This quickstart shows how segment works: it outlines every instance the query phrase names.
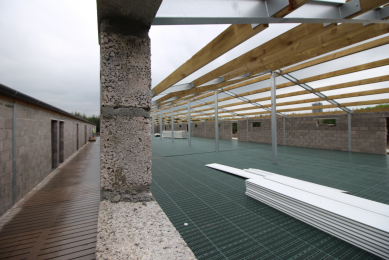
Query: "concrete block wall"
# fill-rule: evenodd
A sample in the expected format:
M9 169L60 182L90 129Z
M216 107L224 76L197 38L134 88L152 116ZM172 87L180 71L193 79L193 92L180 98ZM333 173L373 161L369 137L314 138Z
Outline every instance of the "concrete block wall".
M336 150L348 151L348 126L347 115L342 114L337 115L298 117L290 117L285 119L285 127L286 145ZM352 151L356 152L380 154L386 154L386 118L389 117L389 112L374 112L370 113L356 113L352 114L351 127L352 125ZM264 119L259 118L254 120L249 120L249 142L271 143L271 122L270 118ZM238 140L245 141L247 137L247 122L242 120L238 124ZM330 127L322 125L316 126L316 120L319 119L332 118L336 118L337 122L335 127ZM282 118L277 118L277 143L283 145L283 123ZM261 122L261 127L253 127L252 122ZM239 129L245 130L240 132Z
M195 122L191 124L192 135L193 137L210 138L215 139L215 122ZM231 140L232 136L232 123L238 121L228 121L220 120L219 122L220 126L219 131L219 139ZM187 123L178 123L174 125L174 131L186 131L187 127ZM171 130L171 125L166 125L166 124L162 126L163 131ZM154 128L155 133L159 133L159 129L160 129L159 125L155 125Z
M373 153L382 154L386 154L387 132L387 118L389 118L389 112L382 112L380 113L366 113L356 114L352 116L352 150L356 152Z
M17 137L17 157L16 161L17 177L16 181L17 185L17 201L25 195L51 172L52 168L51 143L51 119L55 119L59 117L45 111L17 104L17 122L16 127Z
M63 116L45 109L41 109L17 103L16 108L16 202L18 201L47 176L52 170L52 147L51 124L52 120L60 121L64 122L63 145L63 157L64 161L72 155L77 149L76 144L76 130L75 126L77 123L84 128L86 124L89 129L96 126L64 116ZM12 180L13 165L12 167L13 137L13 107L15 103L0 99L0 201L0 215L6 212L14 203L12 195L13 191ZM88 133L88 138L93 134ZM57 154L53 158L57 160Z
M249 129L248 133L249 137L249 142L271 143L271 119L256 119L254 120L250 120L248 125ZM247 141L247 120L242 120L238 122L238 141ZM277 144L283 144L283 122L282 118L277 118ZM253 127L253 122L261 122L261 127Z
M12 200L12 140L13 118L13 103L6 101L0 99L0 216L11 207L13 203Z
M348 151L348 122L347 115L343 114L318 116L300 117L289 117L285 119L285 137L286 145L304 147ZM356 113L352 114L351 127L352 125L352 151L355 152L379 154L386 154L387 136L387 118L389 118L389 112L367 112L363 113ZM260 118L250 119L248 127L249 142L267 143L271 144L271 122L270 118ZM238 123L238 141L247 141L247 120L231 121L226 121L220 120L219 139L231 140L232 136L232 123ZM205 122L197 122L192 125L193 137L214 138L214 122L206 122L206 132L205 132ZM284 144L283 118L277 118L277 142L279 146ZM316 124L317 119L325 119L328 118L337 119L336 127L330 127ZM261 127L253 127L253 122L261 122ZM197 127L193 126L197 123Z

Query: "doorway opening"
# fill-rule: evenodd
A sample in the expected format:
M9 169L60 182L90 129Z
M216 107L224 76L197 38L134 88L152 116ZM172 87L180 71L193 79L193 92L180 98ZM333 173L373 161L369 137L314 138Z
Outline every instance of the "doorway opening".
M237 123L232 123L232 140L238 140L238 132Z
M60 121L60 129L59 127L60 133L60 140L59 145L60 143L60 150L59 148L60 154L59 159L59 163L63 163L64 161L64 122L62 121Z
M84 144L88 143L87 142L87 125L85 125L84 128L85 129L84 132L85 133L84 136Z
M58 164L58 121L56 120L51 120L51 146L52 164L52 169L53 169L57 168Z

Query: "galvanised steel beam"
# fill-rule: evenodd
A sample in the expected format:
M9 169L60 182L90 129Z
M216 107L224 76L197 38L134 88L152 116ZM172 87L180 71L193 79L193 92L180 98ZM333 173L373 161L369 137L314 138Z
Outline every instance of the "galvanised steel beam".
M226 91L220 90L224 93L231 96L243 101L247 103L251 104L267 111L271 113L271 109L267 108L268 107L263 107L263 106L255 102L252 102L248 99L243 97L239 97L235 94L229 91ZM279 116L285 117L287 116L281 113L278 113L276 112ZM227 113L231 113L233 112L229 112ZM246 116L245 118L247 118Z
M271 113L271 127L272 147L272 162L273 164L277 164L277 124L276 103L276 72L272 72L271 75L271 108L272 106Z
M238 115L237 113L231 112L225 109L220 108L219 110L223 111L224 112L232 114L239 117L246 118L246 119L249 117ZM205 106L211 107L213 108L216 106L209 105L204 102L196 100L195 102L202 104ZM209 116L209 115L204 114L204 115Z
M348 151L350 151L351 153L352 149L352 138L351 123L351 114L348 114Z
M321 23L325 24L338 23L361 23L365 24L372 23L389 23L389 21L380 20L385 11L381 11L380 16L361 16L356 19L343 19L362 10L359 0L352 0L346 3L339 3L320 1L313 1L300 7L297 11L292 12L287 18L275 18L271 16L289 6L289 0L267 0L263 1L241 0L230 1L228 0L164 0L161 5L154 20L152 25L173 25L196 24L253 24L253 28L258 24L281 23Z
M152 123L152 138L154 138L154 119L155 118L151 117Z
M215 106L214 106L215 108L215 151L218 152L219 152L219 135L218 118L218 90L215 90L214 92L215 104L214 102Z
M330 99L328 99L326 95L322 94L322 93L317 91L305 83L299 83L297 79L289 74L287 73L283 74L282 71L278 71L274 72L281 76L299 86L303 88L313 94L319 97L337 107L349 114L353 113L353 111L345 107L340 106L340 104L334 100Z
M389 6L385 6L387 7L376 9L377 10L372 10L361 15L355 18L360 19L376 19L380 20L389 17ZM364 23L364 25L370 24L368 23Z
M188 100L188 121L187 119L188 123L188 146L191 146L191 115L190 100Z
M160 129L160 140L162 140L162 127L163 121L162 112L162 108L160 111L160 123L159 121Z
M171 111L171 133L172 143L174 143L174 107L172 104Z
M158 99L170 93L176 92L179 91L188 90L193 88L194 86L194 85L191 81L190 83L186 83L182 84L174 85L168 88L168 89L164 91L160 94L154 97L154 92L152 89L152 93L153 99ZM153 106L154 105L158 103L156 101L152 101Z

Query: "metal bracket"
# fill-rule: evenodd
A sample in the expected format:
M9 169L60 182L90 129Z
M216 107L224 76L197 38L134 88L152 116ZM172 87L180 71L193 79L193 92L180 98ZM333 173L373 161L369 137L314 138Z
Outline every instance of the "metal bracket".
M352 0L350 1L337 7L334 6L334 8L325 12L323 12L324 17L328 18L341 19L345 18L351 15L360 11L361 10L360 1L361 0ZM332 23L324 23L325 28L327 26L331 24ZM319 3L321 2L316 2Z
M315 91L313 88L308 85L304 83L299 83L297 79L289 74L285 73L286 74L282 74L282 71L276 71L277 74L281 76L295 84L298 85L311 93L319 97L335 106L349 114L353 113L353 111L345 107L341 107L339 103L334 100L330 99L328 99L328 97L320 92Z
M272 16L284 8L289 6L289 0L265 0L266 6L267 17L271 17ZM253 29L260 25L261 24L251 24L252 28Z
M201 86L206 85L217 84L223 82L224 82L224 77L221 76L204 84Z
M268 17L270 17L272 16L284 8L289 6L289 0L265 0L268 14Z
M367 12L355 18L358 19L377 20L381 20L389 17L389 6L383 8L381 8ZM371 23L364 23L363 25L365 26Z
M249 71L248 73L246 73L242 75L231 79L232 80L242 79L250 76L250 75Z

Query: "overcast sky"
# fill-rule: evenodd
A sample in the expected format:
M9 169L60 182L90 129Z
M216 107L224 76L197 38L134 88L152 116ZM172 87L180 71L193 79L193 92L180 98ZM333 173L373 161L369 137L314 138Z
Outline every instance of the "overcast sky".
M97 27L96 6L96 0L0 0L0 83L67 111L78 111L88 115L99 114L100 91L99 86L99 51ZM200 26L153 26L150 31L152 45L152 88L156 85L226 28L228 25L204 25ZM182 81L182 83L190 82L194 79L282 33L297 25L274 25L219 58ZM376 49L308 69L293 74L302 78L385 58L389 58L389 49L387 45ZM387 74L388 66L382 68L369 71L312 83L313 87L323 86L360 79L378 76ZM268 86L270 82L266 81L234 91L237 93ZM363 90L387 87L387 83L364 85ZM277 91L281 93L295 91L298 87ZM372 98L389 98L387 94ZM355 87L343 91L355 92Z

